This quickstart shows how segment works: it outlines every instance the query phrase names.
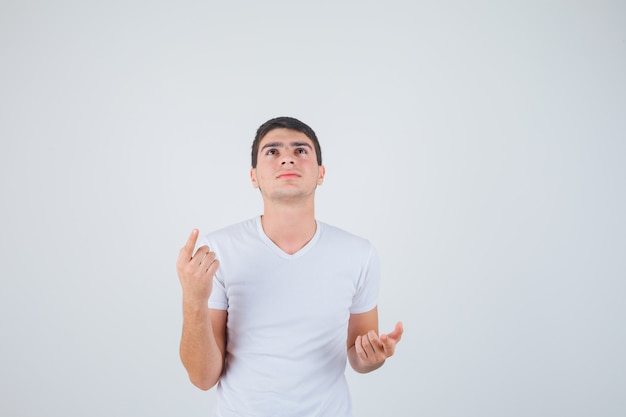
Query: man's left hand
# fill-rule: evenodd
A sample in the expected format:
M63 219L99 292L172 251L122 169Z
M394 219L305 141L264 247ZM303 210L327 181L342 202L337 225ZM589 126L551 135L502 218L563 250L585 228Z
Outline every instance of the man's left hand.
M358 336L355 341L355 350L358 357L362 364L367 367L371 367L375 368L380 366L388 358L394 354L396 345L401 339L403 331L403 325L399 321L391 333L377 335L375 331L371 330L366 334Z

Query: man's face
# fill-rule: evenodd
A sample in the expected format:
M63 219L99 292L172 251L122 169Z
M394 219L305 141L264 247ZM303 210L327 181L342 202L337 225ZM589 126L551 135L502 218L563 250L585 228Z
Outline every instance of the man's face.
M256 168L251 169L250 173L252 182L255 188L260 188L262 194L265 199L276 200L297 200L312 197L317 186L322 184L325 171L324 167L318 165L313 143L304 133L284 128L279 128L270 131L262 139L259 145L257 164Z

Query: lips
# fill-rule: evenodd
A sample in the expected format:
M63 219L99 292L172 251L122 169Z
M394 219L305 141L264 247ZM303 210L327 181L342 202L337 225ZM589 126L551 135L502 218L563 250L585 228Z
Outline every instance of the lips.
M296 178L300 177L300 174L294 171L286 171L279 173L277 176L277 178L281 179L285 179Z

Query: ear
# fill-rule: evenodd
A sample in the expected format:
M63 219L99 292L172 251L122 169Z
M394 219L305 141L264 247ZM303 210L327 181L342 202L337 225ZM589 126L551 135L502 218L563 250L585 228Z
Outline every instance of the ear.
M325 174L325 167L322 165L320 165L319 168L319 173L317 182L318 186L321 186L323 182Z
M256 177L256 168L251 168L250 173L250 177L252 184L254 188L258 188L259 186Z

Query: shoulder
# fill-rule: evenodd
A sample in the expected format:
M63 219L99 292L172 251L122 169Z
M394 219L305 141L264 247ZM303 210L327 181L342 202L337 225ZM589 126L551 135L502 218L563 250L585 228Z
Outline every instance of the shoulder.
M257 218L252 218L241 222L229 225L211 232L203 236L204 243L215 244L218 242L224 242L234 240L239 240L256 235L257 225Z
M325 240L331 241L341 245L345 248L355 250L368 252L375 251L373 244L367 239L335 226L330 225L323 222L317 221L320 228L320 237Z

